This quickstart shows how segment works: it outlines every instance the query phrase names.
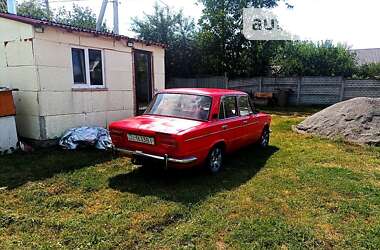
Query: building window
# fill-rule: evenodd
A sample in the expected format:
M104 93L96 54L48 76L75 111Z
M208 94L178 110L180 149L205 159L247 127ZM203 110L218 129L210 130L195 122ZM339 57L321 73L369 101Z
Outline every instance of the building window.
M72 59L73 75L74 83L75 87L104 87L104 73L103 54L101 50L80 48L71 48L72 55Z
M85 57L84 49L82 49L72 48L72 60L73 68L74 84L86 84Z

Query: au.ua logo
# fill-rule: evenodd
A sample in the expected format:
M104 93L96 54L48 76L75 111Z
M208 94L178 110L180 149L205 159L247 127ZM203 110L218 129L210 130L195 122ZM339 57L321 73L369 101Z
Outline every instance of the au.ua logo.
M245 8L243 11L243 33L245 37L249 40L296 40L296 37L293 36L282 27L280 26L280 22L278 18L270 9L255 8Z
M263 19L257 18L253 20L253 24L252 26L253 30L259 31L264 30L270 31L275 30L282 30L277 19L269 19L267 18Z

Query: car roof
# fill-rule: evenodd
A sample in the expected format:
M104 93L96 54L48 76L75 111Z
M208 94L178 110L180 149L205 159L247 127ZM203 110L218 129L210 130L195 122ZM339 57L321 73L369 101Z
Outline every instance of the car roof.
M160 91L159 93L170 93L189 94L201 95L214 96L233 95L247 95L247 93L239 91L227 89L207 88L175 88L171 89L168 89Z

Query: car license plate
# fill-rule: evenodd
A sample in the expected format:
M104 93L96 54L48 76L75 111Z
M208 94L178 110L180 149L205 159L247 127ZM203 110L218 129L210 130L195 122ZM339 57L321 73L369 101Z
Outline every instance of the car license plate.
M133 134L127 134L127 137L129 141L131 141L145 144L154 145L155 143L155 141L153 137L142 136Z

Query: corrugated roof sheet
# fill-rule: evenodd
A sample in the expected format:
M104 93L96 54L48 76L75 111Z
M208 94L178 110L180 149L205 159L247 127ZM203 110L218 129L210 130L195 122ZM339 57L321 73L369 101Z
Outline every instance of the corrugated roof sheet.
M121 39L130 41L134 42L138 42L142 43L146 45L152 45L159 46L165 48L168 46L165 44L152 41L149 41L135 38L131 38L127 36L115 34L114 33L99 31L92 29L83 28L62 23L55 22L49 20L39 19L32 17L25 16L6 13L0 13L0 17L28 24L35 26L48 26L63 29L74 32L83 32L92 34L95 36L101 36L108 37L116 39Z
M369 49L362 49L350 50L355 53L356 53L356 57L359 65L367 64L372 63L380 63L380 48L371 48Z

